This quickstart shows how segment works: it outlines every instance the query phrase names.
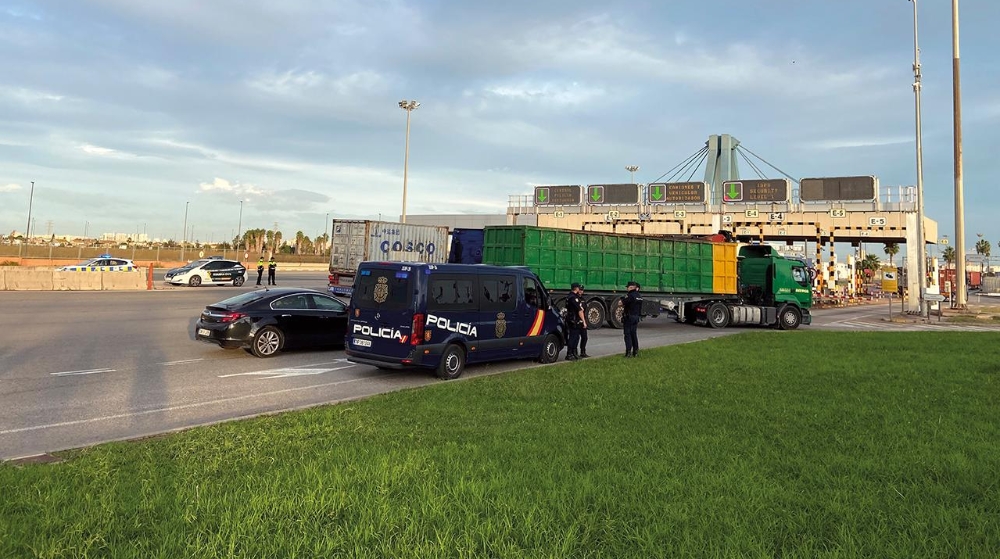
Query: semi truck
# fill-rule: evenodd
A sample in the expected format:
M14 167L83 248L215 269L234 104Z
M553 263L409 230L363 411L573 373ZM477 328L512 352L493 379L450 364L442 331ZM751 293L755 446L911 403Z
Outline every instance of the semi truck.
M433 264L446 262L448 254L448 228L444 226L418 225L372 220L352 220L334 219L332 224L331 257L329 268L329 291L336 294L348 296L352 294L355 276L360 263L366 261L413 261Z
M709 240L663 236L643 236L522 226L489 226L484 229L482 264L528 267L540 278L557 306L564 306L571 283L582 283L585 288L585 314L589 328L596 329L606 324L614 328L622 328L622 301L628 281L639 282L643 296L642 315L655 317L665 312L679 321L717 328L741 325L770 326L789 330L811 322L812 286L808 266L802 261L781 256L773 247L766 245L741 245L725 241L718 235Z

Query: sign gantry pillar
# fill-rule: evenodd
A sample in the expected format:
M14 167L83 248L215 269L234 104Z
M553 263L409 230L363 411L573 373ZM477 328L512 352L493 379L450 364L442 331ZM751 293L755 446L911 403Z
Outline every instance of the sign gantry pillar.
M740 145L740 141L728 134L721 135L711 135L706 144L708 149L706 163L705 182L709 184L712 195L710 203L718 206L721 212L724 197L723 182L739 180L738 159L735 149Z

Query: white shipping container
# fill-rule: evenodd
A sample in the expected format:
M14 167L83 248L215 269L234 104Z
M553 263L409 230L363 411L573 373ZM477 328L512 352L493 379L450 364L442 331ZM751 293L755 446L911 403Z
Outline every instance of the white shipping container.
M330 289L335 293L349 295L357 268L361 262L374 260L391 261L408 261L430 263L442 263L447 261L448 245L448 228L444 226L416 225L372 220L346 220L334 219L332 225L330 275Z

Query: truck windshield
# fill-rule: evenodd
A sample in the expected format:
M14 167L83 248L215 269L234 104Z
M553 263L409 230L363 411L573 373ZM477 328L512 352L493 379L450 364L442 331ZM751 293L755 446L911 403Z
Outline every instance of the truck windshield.
M804 286L808 285L810 281L808 273L804 267L792 267L792 278L799 284Z
M411 307L413 291L414 272L395 269L365 268L360 270L354 284L351 304L353 308L388 310L405 310Z

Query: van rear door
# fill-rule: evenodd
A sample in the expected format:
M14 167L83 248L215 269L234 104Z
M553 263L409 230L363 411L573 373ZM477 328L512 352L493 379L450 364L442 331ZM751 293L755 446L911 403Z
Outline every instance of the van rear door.
M414 294L419 278L414 266L384 263L372 265L361 264L355 279L351 302L347 341L347 349L380 357L401 360L409 354L412 348L411 339L414 310Z

